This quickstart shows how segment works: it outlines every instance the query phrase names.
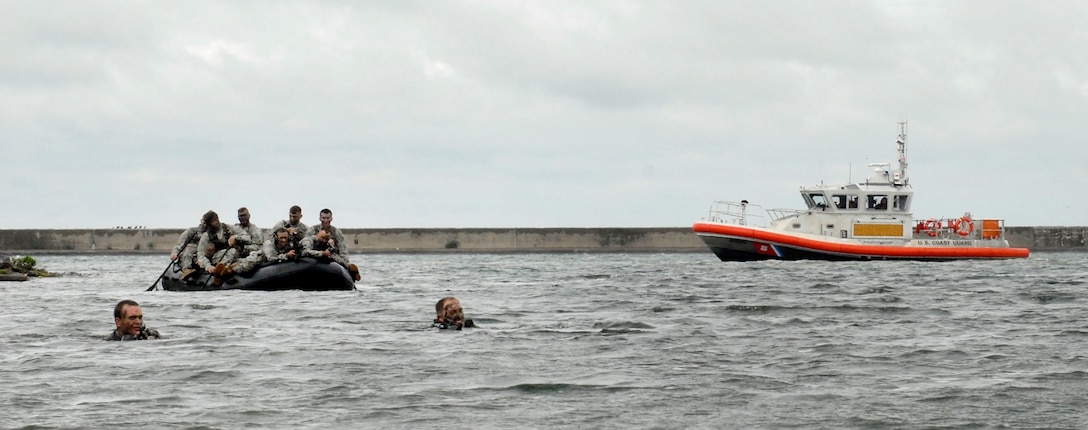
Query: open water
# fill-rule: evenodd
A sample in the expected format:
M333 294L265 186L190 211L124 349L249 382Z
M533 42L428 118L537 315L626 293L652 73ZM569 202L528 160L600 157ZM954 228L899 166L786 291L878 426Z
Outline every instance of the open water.
M0 282L0 428L481 428L596 428L852 428L937 429L1011 428L1088 429L1088 268L1085 254L1034 254L1030 259L987 262L793 262L721 263L710 252L693 254L354 255L365 274L357 292L144 292L166 265L166 256L42 256L37 266L64 276L23 282ZM102 342L113 329L113 304L128 297L141 303L148 326L160 330L163 341ZM436 300L454 294L479 327L458 332L428 329Z

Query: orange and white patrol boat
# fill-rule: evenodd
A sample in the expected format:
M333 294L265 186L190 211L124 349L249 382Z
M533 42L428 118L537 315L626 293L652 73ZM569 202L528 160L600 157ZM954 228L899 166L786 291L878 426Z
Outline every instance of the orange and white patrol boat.
M722 261L745 261L771 259L868 260L878 259L937 260L1027 258L1030 250L1023 248L1011 248L1004 236L1004 219L974 219L969 212L958 218L914 220L910 211L913 195L907 174L906 146L906 122L901 122L898 141L898 169L891 170L889 163L870 164L878 173L862 182L840 185L821 185L802 188L800 193L808 209L764 209L745 200L739 202L717 201L712 204L708 218L694 224L693 230Z

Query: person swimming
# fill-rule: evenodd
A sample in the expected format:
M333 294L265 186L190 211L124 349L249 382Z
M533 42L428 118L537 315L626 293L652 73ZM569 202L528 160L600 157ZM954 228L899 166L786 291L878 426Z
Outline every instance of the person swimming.
M136 302L132 300L122 300L115 306L114 311L115 322L116 328L110 336L104 339L108 341L125 341L138 340L159 339L161 336L157 330L147 328L144 324L142 311L140 305Z
M449 329L460 330L466 327L470 328L475 327L473 320L464 318L463 310L458 300L454 297L446 297L439 300L436 304L436 317L431 326L441 329Z

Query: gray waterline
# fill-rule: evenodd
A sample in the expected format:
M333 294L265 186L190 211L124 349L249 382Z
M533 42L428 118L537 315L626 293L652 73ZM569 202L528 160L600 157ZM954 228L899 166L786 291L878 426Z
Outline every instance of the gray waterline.
M4 428L97 428L127 425L162 428L415 428L434 425L496 428L1083 428L1086 385L1084 342L1088 329L1084 308L1086 271L1081 254L1037 253L1027 259L996 262L795 262L723 263L706 254L357 255L364 276L355 292L142 292L167 263L162 256L42 256L38 266L64 276L0 285L5 338L0 355L0 416L8 417ZM112 328L112 305L124 297L141 302L148 324L165 334L161 341L117 343L100 341ZM480 328L458 332L427 329L436 299L456 295Z

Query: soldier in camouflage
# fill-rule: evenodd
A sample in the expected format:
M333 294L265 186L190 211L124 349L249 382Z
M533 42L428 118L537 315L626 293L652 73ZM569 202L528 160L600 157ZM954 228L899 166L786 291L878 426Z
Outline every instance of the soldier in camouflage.
M275 231L281 228L286 229L291 237L290 239L295 243L301 243L305 236L307 231L307 226L300 221L302 217L302 212L300 207L296 205L291 207L289 211L289 218L278 222L273 226L272 231Z
M171 260L178 261L183 273L183 278L187 277L195 271L198 245L201 236L206 230L206 225L202 218L198 226L186 229L181 235L171 252Z
M238 259L230 265L231 271L235 273L249 273L258 267L264 258L261 254L261 246L264 242L264 233L258 226L253 223L249 222L249 209L244 208L238 208L238 222L235 226L249 234L249 243L247 244L238 251Z
M237 215L239 223L234 224L248 234L250 238L250 243L246 244L240 252L239 257L245 258L252 253L260 251L264 240L263 230L250 222L250 214L247 208L243 207L238 209Z
M293 242L290 234L286 228L281 227L273 231L271 238L264 243L262 253L263 261L271 263L275 263L287 261L297 261L301 255L302 249L301 244L297 242Z
M222 278L232 274L232 264L238 259L239 249L250 243L250 237L245 231L238 227L231 225L224 225L219 222L218 215L213 211L209 211L203 217L207 229L202 235L197 249L204 251L199 253L197 260L199 266L214 276L214 284L218 286L222 283Z
M115 306L114 313L116 329L113 332L106 340L111 341L123 341L136 340L159 339L161 334L156 330L147 328L143 323L143 316L141 308L137 302L130 300L123 300Z
M250 214L247 208L243 207L238 209L238 217L239 223L234 225L247 233L250 237L250 243L246 244L240 249L238 259L229 266L233 273L248 274L263 262L262 250L262 246L264 242L264 235L262 230L250 222Z
M349 262L346 256L348 252L346 238L339 228L331 225L332 213L328 208L320 210L320 224L310 227L303 241L303 256L330 259L344 266L356 281L361 279L357 266Z

